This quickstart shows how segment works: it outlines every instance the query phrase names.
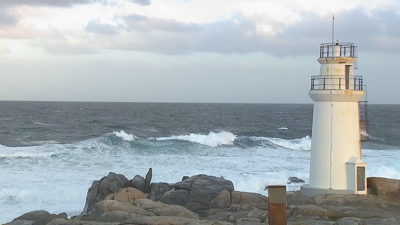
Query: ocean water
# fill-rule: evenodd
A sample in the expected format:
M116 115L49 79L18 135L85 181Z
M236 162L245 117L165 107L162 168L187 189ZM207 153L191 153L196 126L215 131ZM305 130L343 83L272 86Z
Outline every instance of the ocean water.
M137 174L144 176L149 168L153 168L153 182L179 182L183 176L206 174L226 178L233 182L236 190L261 193L267 196L266 185L287 185L287 190L298 190L301 184L287 184L288 177L295 176L308 182L309 162L311 144L312 104L297 105L293 104L200 104L166 103L105 103L49 102L0 102L0 222L5 223L26 212L41 209L54 213L66 212L70 216L80 214L84 207L87 191L93 181L101 178L111 172L120 173L131 179ZM371 141L363 144L363 160L368 163L367 175L400 179L400 105L369 105L370 135Z

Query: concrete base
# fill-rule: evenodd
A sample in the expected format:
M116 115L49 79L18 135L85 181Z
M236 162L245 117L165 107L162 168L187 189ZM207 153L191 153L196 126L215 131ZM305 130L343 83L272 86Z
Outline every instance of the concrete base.
M301 193L306 196L308 197L312 197L323 194L343 194L341 195L350 194L354 194L353 191L349 190L333 189L324 189L312 187L308 185L302 185L301 188Z

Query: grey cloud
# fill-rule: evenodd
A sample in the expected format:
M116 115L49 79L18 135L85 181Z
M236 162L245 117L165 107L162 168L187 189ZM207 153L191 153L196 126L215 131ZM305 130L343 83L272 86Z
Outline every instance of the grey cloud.
M151 0L127 0L127 1L141 5L146 6L151 4Z
M103 24L98 21L100 20L93 20L89 22L85 28L86 31L90 32L97 33L105 35L114 35L119 33L115 30L115 27L109 24Z
M124 17L126 21L129 30L134 30L144 32L158 31L175 32L183 32L200 31L201 27L197 24L189 23L191 24L182 23L175 20L171 20L152 18L147 17L141 15L134 14Z
M335 24L334 41L354 42L363 51L400 51L400 45L398 42L400 39L400 31L399 27L400 21L400 16L396 14L396 12L391 10L381 11L373 11L370 17L360 8L356 9L336 14L335 15ZM294 37L306 47L308 48L316 42L331 42L332 36L332 16L320 17L310 14L300 23L292 27L287 28L283 33L278 35L277 38L284 40L294 40ZM381 38L392 39L396 39L390 49L387 45L388 43L382 42ZM310 51L305 48L303 48L304 53L309 53ZM281 49L287 54L288 48Z
M275 36L268 36L256 32L257 18L250 18L239 14L233 16L233 19L206 24L183 24L176 21L149 18L137 15L132 15L126 18L128 29L134 32L142 32L136 37L135 42L127 43L124 47L134 50L143 51L152 51L167 54L183 54L191 52L213 52L229 54L234 53L244 54L242 53L263 52L280 57L318 54L319 43L331 42L331 16L320 17L314 13L302 14L303 20L295 25L288 27L283 24L276 23L271 25L281 31ZM363 51L400 51L400 32L398 28L400 21L400 16L393 11L373 11L371 18L361 8L335 14L335 40L353 42ZM160 31L156 35L150 31ZM392 43L382 42L382 38Z
M0 26L12 26L16 25L18 21L17 17L14 16L9 14L4 10L0 9Z
M45 6L64 7L69 7L76 4L88 4L96 2L105 2L105 0L1 0L0 2L0 6L6 7L11 6L19 5L40 6Z

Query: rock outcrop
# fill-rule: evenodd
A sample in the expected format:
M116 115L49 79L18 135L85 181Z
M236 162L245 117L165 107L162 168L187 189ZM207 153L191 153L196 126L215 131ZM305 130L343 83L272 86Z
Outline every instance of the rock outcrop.
M125 176L120 174L116 174L112 172L110 172L107 176L93 182L91 187L88 190L86 201L84 209L82 213L83 214L87 215L92 213L95 205L96 203L105 199L107 195L120 191L123 187L124 189L128 180Z
M131 224L152 225L190 224L195 225L247 225L268 224L268 198L260 194L236 191L231 181L221 178L204 175L198 175L186 178L174 184L162 183L151 183L152 172L151 167L145 178L138 175L131 180L127 180L123 175L112 173L98 181L94 181L88 192L85 208L87 214L82 214L68 220L65 213L56 215L42 210L29 212L15 219L6 225L127 225ZM287 193L288 224L343 225L362 225L366 224L377 225L400 224L400 181L392 179L380 178L368 178L369 195L350 195L328 194L311 197L303 196L300 191Z
M116 200L124 202L129 202L131 203L138 199L147 199L147 196L141 191L135 188L129 187L128 188L124 188L119 191L120 192L110 194L107 196L106 196L105 200Z
M173 185L173 189L168 191L163 194L159 201L168 204L180 205L185 207L203 217L207 217L209 214L211 200L218 196L220 192L225 191L223 190L230 192L234 191L234 187L231 181L216 177L212 176L202 175L197 175L186 179Z
M375 195L380 198L385 200L400 203L400 180L391 179L379 177L370 177L368 178L367 179L367 183L369 191L369 194L374 195Z
M60 218L61 219L67 219L67 214L65 213L61 213L57 215L55 214L50 214L49 212L42 210L35 210L37 211L32 211L24 214L19 217L15 218L12 222L6 224L9 225L45 225L47 224L54 219Z
M288 196L289 224L372 224L400 224L400 205L395 202L391 202L369 195L347 195L331 194L319 195L312 198L303 196L300 192L296 192Z
M139 175L136 175L132 180L128 180L124 175L111 172L106 176L99 180L94 181L89 189L87 194L85 206L82 212L82 215L88 215L94 213L94 207L96 203L105 199L108 197L108 199L114 199L114 195L122 189L125 188L134 188L138 190L142 193L146 193L150 196L150 186L152 175L152 170L150 167L145 179ZM118 199L121 196L117 196ZM112 197L109 196L112 195ZM147 196L144 197L147 198Z

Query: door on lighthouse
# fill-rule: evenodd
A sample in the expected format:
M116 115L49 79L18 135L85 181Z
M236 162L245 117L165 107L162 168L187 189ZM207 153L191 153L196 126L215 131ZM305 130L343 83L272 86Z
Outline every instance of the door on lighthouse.
M364 191L365 189L365 167L357 167L357 191Z
M349 86L350 80L350 65L345 65L345 87L346 85L345 89L349 89L350 85Z

